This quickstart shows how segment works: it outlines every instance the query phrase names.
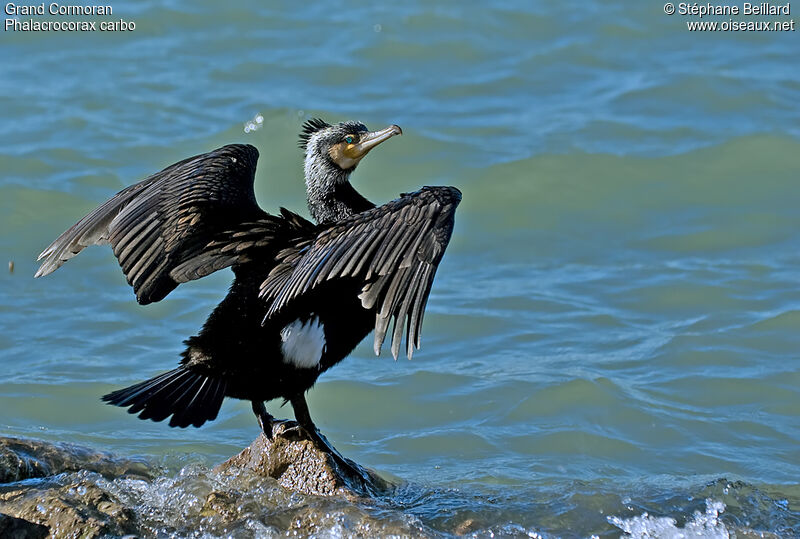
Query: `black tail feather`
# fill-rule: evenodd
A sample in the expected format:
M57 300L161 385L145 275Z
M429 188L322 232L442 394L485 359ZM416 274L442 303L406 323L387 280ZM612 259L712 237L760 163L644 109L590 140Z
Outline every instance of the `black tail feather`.
M161 421L172 415L169 425L173 427L187 427L191 425L198 427L209 421L216 419L225 395L226 384L225 380L196 373L185 367L180 367L148 380L103 396L102 400L110 404L122 407L129 407L129 413L139 413L139 418Z

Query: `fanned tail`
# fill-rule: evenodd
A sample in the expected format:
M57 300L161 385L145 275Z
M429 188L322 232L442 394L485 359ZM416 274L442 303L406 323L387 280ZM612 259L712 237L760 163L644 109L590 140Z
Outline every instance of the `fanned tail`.
M130 407L128 413L139 413L139 418L161 421L172 415L169 426L183 428L192 425L198 428L206 422L216 419L223 400L225 396L226 384L225 380L193 372L189 368L182 366L148 380L103 396L102 400L110 404L122 407Z

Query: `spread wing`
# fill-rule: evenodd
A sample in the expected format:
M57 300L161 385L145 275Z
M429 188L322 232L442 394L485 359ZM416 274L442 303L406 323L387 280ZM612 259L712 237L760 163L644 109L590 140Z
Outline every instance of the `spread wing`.
M234 264L243 264L253 260L268 249L273 254L285 245L305 241L315 236L318 231L317 226L300 216L282 207L280 216L265 214L262 218L255 221L244 221L229 229L222 230L200 250L187 257L171 271L171 275L179 274L187 276L187 280L198 278Z
M255 221L269 216L259 208L256 202L253 187L258 151L251 145L228 145L213 151L183 160L125 189L87 215L66 231L38 256L42 263L35 276L48 275L89 245L109 243L140 303L145 304L161 300L180 283L201 277L219 269L237 263L236 252L226 252L223 257L214 258L214 253L201 256L205 246L222 232L248 220ZM199 258L203 261L188 268L182 263Z
M294 300L324 282L339 278L355 278L364 280L360 298L364 309L376 308L374 351L379 354L391 320L395 320L391 347L393 356L397 358L404 329L406 333L407 355L411 359L414 347L419 348L422 319L436 270L450 239L454 224L455 210L461 199L461 192L451 187L425 187L420 190L325 228L317 235L298 242L278 254L277 264L260 287L260 295L269 305L265 320Z

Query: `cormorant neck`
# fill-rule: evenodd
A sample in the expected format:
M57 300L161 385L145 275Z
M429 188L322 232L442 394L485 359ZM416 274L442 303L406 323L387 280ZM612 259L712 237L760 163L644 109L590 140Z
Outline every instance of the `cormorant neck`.
M304 164L307 193L308 208L314 220L319 224L336 222L375 207L376 206L355 190L349 181L350 173L355 169L344 170L330 163L319 164L319 160L307 156Z

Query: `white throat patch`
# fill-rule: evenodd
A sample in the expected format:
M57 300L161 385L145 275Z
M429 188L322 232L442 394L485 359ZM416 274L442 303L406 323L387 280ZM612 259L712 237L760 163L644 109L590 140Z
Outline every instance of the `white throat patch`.
M304 323L299 318L281 329L281 350L284 362L300 368L312 368L317 367L326 348L324 328L318 317L314 316Z

